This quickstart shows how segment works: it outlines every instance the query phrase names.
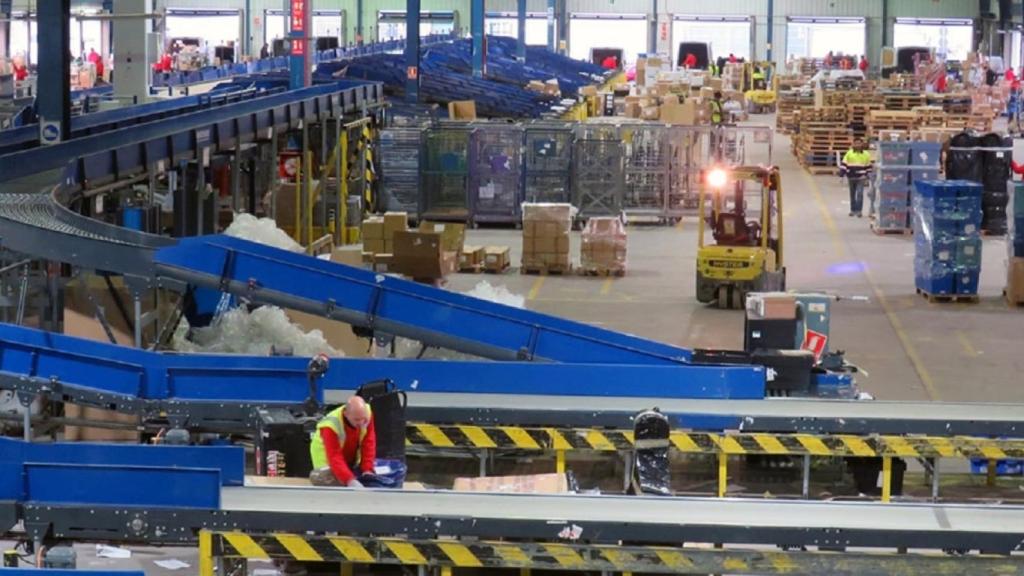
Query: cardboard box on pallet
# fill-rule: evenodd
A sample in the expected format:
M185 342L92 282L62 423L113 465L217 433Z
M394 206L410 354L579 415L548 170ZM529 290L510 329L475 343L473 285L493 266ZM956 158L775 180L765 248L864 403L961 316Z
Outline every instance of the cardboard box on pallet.
M573 215L571 204L546 203L525 203L523 207L523 247L522 266L529 268L568 268L570 263L569 248L569 232L571 228Z
M515 476L467 477L460 477L455 479L453 486L453 491L497 493L516 493L535 494L546 493L550 494L559 493L567 493L570 489L568 478L565 474L543 474Z
M363 252L370 254L388 253L387 246L385 241L384 222L384 218L377 216L372 216L363 221L361 227L361 235L363 247Z
M481 246L464 245L459 253L459 270L471 270L478 266L483 266L485 258L485 248Z
M581 265L585 270L603 272L609 271L618 272L624 272L626 265L627 237L625 227L620 219L612 217L599 217L589 219L581 237Z
M488 246L484 248L484 266L487 271L494 272L501 272L510 266L510 249L506 246Z

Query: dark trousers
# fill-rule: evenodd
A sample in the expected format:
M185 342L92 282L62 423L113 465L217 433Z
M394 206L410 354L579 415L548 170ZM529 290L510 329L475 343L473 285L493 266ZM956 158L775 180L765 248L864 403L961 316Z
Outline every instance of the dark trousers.
M861 178L849 178L848 181L849 186L851 213L858 214L862 212L863 206L863 197L866 180Z

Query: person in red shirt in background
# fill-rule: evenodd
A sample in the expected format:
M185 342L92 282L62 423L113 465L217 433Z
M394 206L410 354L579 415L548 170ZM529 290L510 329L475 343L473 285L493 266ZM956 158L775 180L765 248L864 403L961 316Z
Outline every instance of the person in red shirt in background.
M696 56L692 53L688 53L685 58L683 64L684 68L689 69L694 69L697 65L697 60Z
M869 65L868 61L865 55L862 55L859 62L858 67L860 71L866 75Z
M618 68L618 63L617 58L613 55L609 55L603 59L602 63L602 67L609 70L613 70Z
M96 72L96 76L99 80L104 78L104 65L102 56L97 53L94 48L91 47L86 59L94 65Z
M728 58L728 62L731 63L737 63L738 61L737 57L732 53L730 53Z
M370 406L360 396L352 396L347 403L328 413L317 425L316 432L312 435L310 452L313 468L310 474L310 482L316 486L345 486L353 488L362 488L361 476L374 474L374 466L376 458L376 438L373 415Z
M15 61L12 64L12 70L14 77L15 81L23 81L27 78L28 74L28 70L27 66L22 63Z

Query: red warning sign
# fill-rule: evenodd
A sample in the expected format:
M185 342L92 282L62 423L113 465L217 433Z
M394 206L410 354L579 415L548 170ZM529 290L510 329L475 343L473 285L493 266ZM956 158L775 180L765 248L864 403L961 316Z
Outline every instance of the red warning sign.
M803 342L801 346L802 349L811 351L814 353L816 360L820 360L821 357L826 347L828 336L809 329L806 330Z
M416 80L418 77L418 67L412 66L407 68L407 78L410 80Z

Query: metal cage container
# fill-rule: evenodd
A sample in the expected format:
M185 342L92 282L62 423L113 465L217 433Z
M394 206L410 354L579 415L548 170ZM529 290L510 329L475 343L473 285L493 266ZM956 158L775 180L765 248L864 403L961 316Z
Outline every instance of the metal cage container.
M417 126L385 128L379 132L380 166L380 208L386 211L404 211L410 214L415 214L419 211L420 191L420 163L425 129Z
M669 220L677 220L683 216L692 212L697 208L699 199L700 174L709 157L710 143L710 127L690 126L672 126L669 131L669 151L670 157L669 184L666 200L666 215Z
M660 222L666 219L666 205L671 166L670 129L667 125L646 124L637 126L626 125L621 128L625 154L623 198L622 208L626 214L635 217L653 218Z
M573 204L578 208L578 217L582 219L598 216L616 216L621 213L624 183L624 149L621 126L616 123L587 123L578 125L574 129L573 162Z
M519 223L523 198L522 186L523 126L517 123L495 122L474 122L470 142L469 210L472 224L492 222L499 223Z
M533 121L526 124L524 130L524 195L528 202L539 202L568 203L572 198L572 177L573 123L552 121Z
M421 192L418 215L421 220L425 219L447 221L469 221L468 185L470 137L473 129L469 124L443 122L428 130L424 138L424 151L421 166Z

